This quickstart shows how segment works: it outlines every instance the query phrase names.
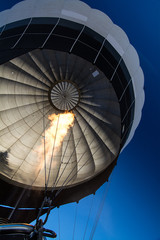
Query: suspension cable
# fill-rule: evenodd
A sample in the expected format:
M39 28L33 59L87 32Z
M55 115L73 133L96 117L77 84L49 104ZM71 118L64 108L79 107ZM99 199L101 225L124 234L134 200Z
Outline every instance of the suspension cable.
M110 182L109 180L106 184L104 193L103 194L98 210L96 216L95 221L92 228L89 240L92 240L94 236L98 222L100 218L103 208L108 192L110 184Z
M53 192L55 187L57 186L55 185L59 183L57 183L57 178L59 182L58 174L59 176L60 169L63 162L64 157L67 150L71 135L71 133L70 133L68 141L65 149L63 155L61 159L61 162L58 169L55 180L52 187L52 191L50 192ZM62 176L63 173L65 168L66 168L66 165L62 172L60 176Z
M41 206L41 208L37 217L37 224L39 219L39 218L42 212L43 208L45 204L46 203L47 203L49 207L48 208L47 214L45 220L44 219L43 225L47 222L48 218L49 215L52 208L53 208L52 205L53 202L63 189L64 187L64 185L62 185L62 186L56 193L53 199L52 200L49 198L45 197L45 198ZM67 183L66 181L71 174L73 170L73 168L71 172L66 179L63 184L66 182L66 186L73 178L74 180L75 175L77 175L78 172L87 164L90 159L90 157L81 167L77 172L76 170L76 174L74 174L68 181ZM95 154L100 147L99 145L98 149L96 149L93 155Z
M89 157L86 161L76 172L71 178L69 178L77 166L76 165L68 175L64 181L62 185L58 191L56 193L52 200L50 198L46 198L45 197L44 202L48 204L48 209L46 217L43 223L44 224L46 223L51 210L53 208L52 206L53 202L57 197L66 185L70 183L81 169L90 161L91 157ZM49 173L47 182L47 186L48 188L48 184L51 168L51 166L53 158L53 153L56 137L55 137L53 146L51 159L50 164ZM81 136L75 147L73 150L72 155L76 150L76 146L77 148L78 144L82 137ZM39 215L39 218L41 214L44 206L44 204L42 203ZM87 150L82 154L78 162L79 163L86 152ZM98 147L92 155L92 158L96 152L97 152L100 147L99 145ZM56 130L56 134L57 136L57 132L59 121L59 116L58 119ZM52 188L51 192L52 194L55 188L55 183L54 186ZM59 177L57 182L56 180L56 186L58 183L60 178ZM84 130L84 133L87 128L87 125ZM93 140L94 142L94 138L91 143L92 144ZM67 165L69 162L68 160ZM38 217L37 220L38 222ZM91 119L90 120L91 122Z
M54 190L58 183L60 179L68 164L70 159L71 159L72 156L74 152L75 152L78 145L82 137L83 136L81 136L78 141L70 156L68 161L59 178L57 179L53 185L51 193L53 193ZM57 135L58 122L57 121L56 134ZM48 186L48 185L49 177L46 185L46 189ZM87 127L87 125L84 130L84 133L86 131ZM51 163L50 161L50 166L49 170L51 170ZM52 156L51 159L53 156L53 150L52 152ZM64 186L62 186L61 190L62 190ZM42 212L42 208L41 206L41 210ZM91 120L90 118L89 123ZM58 119L59 121L59 118ZM68 144L67 145L68 147ZM81 157L82 159L82 156ZM51 160L52 162L52 159Z
M49 196L49 198L45 197L40 209L39 213L37 217L37 223L38 225L39 218L42 212L43 208L46 203L48 204L48 210L46 214L46 217L43 223L43 225L47 222L48 218L49 215L52 208L52 206L53 200L57 199L56 198L60 193L63 189L64 186L62 186L60 190L57 191L59 192L57 192L52 200L51 200ZM69 178L69 181L67 183L71 181L74 176L77 175L78 171L77 172L70 180ZM82 167L86 166L85 165L88 161L88 159L85 163L79 170L80 171ZM67 178L71 175L69 174Z
M96 195L93 195L91 202L88 216L86 224L84 233L83 240L85 239L85 237L87 230L90 217L92 208L93 206L94 196Z
M76 226L77 214L78 202L76 205L75 216L74 220L73 233L72 240L74 240L75 230Z
M26 190L27 189L23 189L23 192L22 190L21 194L18 199L15 205L15 206L10 214L8 218L8 220L10 220L12 216L15 212L18 207L18 205L20 202Z
M43 93L43 129L44 137L43 135L44 139L44 163L45 177L45 193L47 190L47 185L46 170L46 149L45 144L46 146L46 142L45 139L46 141L45 136L45 121L44 106L44 90Z
M83 136L81 136L77 142L77 143L74 148L68 160L66 165L63 170L61 174L56 182L55 187L57 186L59 181L63 174L67 166L68 165L71 158L75 152L77 147ZM64 186L64 184L66 180L69 176L71 174L69 174L67 178L65 180L62 185L62 189ZM83 133L85 133L86 129L87 129L87 125L86 125ZM78 162L79 163L82 157L83 157L82 155ZM91 120L91 119L87 122L89 123ZM54 189L54 187L52 190L53 193ZM91 143L92 145L93 140ZM74 168L73 171L75 168L74 166ZM74 129L74 126L73 127Z
M76 166L74 167L65 180L62 185L60 189L56 192L55 196L56 198L58 194L62 191L65 186L71 182L71 180L74 180L74 178L81 169L90 161L91 157L89 157L86 161L70 179L68 179L74 170L75 170ZM100 147L101 146L99 146L92 155L92 158L96 152L97 152ZM82 158L86 152L84 152L78 162L79 164ZM91 143L95 140L93 139Z
M60 240L60 207L58 207L58 222L59 228L58 226L59 234L59 240Z
M78 144L80 141L82 137L78 140L78 141L70 156L68 160L66 165L65 166L62 172L61 173L61 174L58 179L57 181L56 179L55 186L55 188L58 184L58 183L60 180L67 166L68 165L71 158L76 150L76 148L78 145ZM53 193L54 189L54 187L52 190ZM69 142L68 141L68 143L69 143ZM67 145L68 147L68 144Z
M52 200L50 199L51 198L46 196L46 192L45 191L45 196L43 201L41 207L37 216L36 225L38 226L40 220L39 219L42 213L43 208L47 203L48 207L48 208L45 219L43 222L43 225L45 225L46 221L47 223L48 217L52 208ZM46 185L45 183L46 189L47 190L48 185L49 181L51 168L53 159L53 155L55 146L56 138L58 129L59 121L59 117L58 115L58 119L57 123L55 136L52 149L52 153L50 163L48 177ZM44 149L45 151L45 148Z
M61 187L56 193L53 199L51 200L50 198L46 198L44 201L50 204L49 205L49 206L46 217L43 224L45 224L47 221L49 215L52 208L52 206L51 206L53 202L63 189L65 185L66 186L73 178L74 180L74 178L81 169L87 164L90 159L90 156L85 163L77 170L79 171L76 171L76 175L75 173L69 180L68 177L69 178L75 168L75 166L69 174L68 176L63 183ZM40 216L44 206L43 202L41 208L39 212L39 218ZM95 154L100 147L100 145L95 151L92 156ZM83 154L79 160L78 163L79 163L82 158L84 154ZM37 220L38 222L38 217ZM68 181L66 180L68 179Z

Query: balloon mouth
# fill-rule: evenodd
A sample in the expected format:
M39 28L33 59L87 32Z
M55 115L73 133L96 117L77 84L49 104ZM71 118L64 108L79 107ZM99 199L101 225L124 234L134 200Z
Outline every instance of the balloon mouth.
M49 100L52 106L56 109L62 111L70 111L76 108L80 100L80 92L77 85L71 81L67 80L63 80L65 81L60 81L56 83L50 88L49 95Z

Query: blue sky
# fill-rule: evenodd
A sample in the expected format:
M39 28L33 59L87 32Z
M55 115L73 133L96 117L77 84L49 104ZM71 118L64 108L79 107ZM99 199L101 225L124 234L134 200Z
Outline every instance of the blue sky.
M126 32L132 44L136 49L139 55L141 66L143 70L145 78L145 92L146 98L141 122L132 141L121 154L111 177L102 213L97 225L96 231L93 239L98 240L160 240L160 155L159 150L160 136L160 109L159 105L160 87L160 20L160 0L154 0L128 1L126 0L83 0L93 8L97 8L104 12L118 25ZM106 184L97 191L96 196L91 196L83 200L78 204L69 204L53 211L46 226L52 228L58 233L59 231L59 221L60 223L60 240L73 239L74 220L76 215L76 221L74 239L76 240L83 239L84 232L91 203L93 200L93 205L85 239L88 240L96 217L96 212L103 196L106 186ZM0 11L10 7L20 1L14 0L2 0L0 4ZM58 221L58 211L60 218Z

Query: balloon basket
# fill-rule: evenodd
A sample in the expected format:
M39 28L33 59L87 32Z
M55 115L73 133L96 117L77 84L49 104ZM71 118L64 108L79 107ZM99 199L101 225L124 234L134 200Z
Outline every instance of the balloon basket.
M43 228L36 229L35 226L27 224L0 224L0 240L27 240L45 240L46 238L47 237L52 238L56 238L57 235L56 234L54 231Z

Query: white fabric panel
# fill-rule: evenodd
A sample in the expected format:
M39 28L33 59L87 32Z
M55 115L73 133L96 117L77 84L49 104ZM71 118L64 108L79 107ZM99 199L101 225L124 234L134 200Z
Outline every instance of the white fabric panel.
M135 96L140 95L141 95L142 90L144 87L144 75L142 69L139 67L135 73L132 79L134 89L135 95Z
M108 34L107 38L106 38L111 45L116 49L120 56L121 56L125 53L124 52L122 48L118 42L114 39L112 35Z
M31 18L33 16L35 9L37 5L37 0L27 0L25 1L19 2L19 3L12 7L10 12L9 13L7 17L7 22L6 22L7 24L10 23L24 19Z
M96 32L97 32L105 38L107 38L107 37L113 26L114 25L110 18L105 14L102 12L96 9L92 9L92 10L88 16L87 26L92 29Z
M92 154L90 148L88 144L85 136L77 122L75 122L73 134L74 134L74 148L72 148L72 150L73 152L75 148L76 149L77 163L77 167L78 173L77 178L80 179L88 178L88 176L94 174L94 172L95 168Z
M85 16L81 14L68 10L62 9L61 14L63 16L65 16L73 18L86 22L88 18Z
M63 8L61 13L62 13L61 17L73 21L83 24L86 24L86 22L88 19L89 13L91 10L91 8L85 3L81 1L74 1L76 2L70 1L64 1L64 3ZM73 15L67 15L69 16L62 14L66 11L70 11L70 13L73 12Z
M11 9L7 10L6 10L2 12L0 12L0 27L4 26L9 23L11 22L9 17L10 15ZM17 21L15 19L15 15L14 17L14 21Z
M125 52L130 44L129 41L129 40L126 34L120 27L115 24L113 24L113 26L110 31L110 34L121 47L123 50Z
M105 168L106 165L109 165L113 156L112 155L109 149L104 153L103 148L104 150L104 146L100 144L102 143L101 142L97 137L94 130L92 132L92 128L90 126L91 118L86 115L85 118L83 118L78 114L76 114L76 117L79 125L83 133L84 134L89 147L92 154L92 159L93 157L95 167L94 170L95 173L101 169ZM86 122L84 121L86 121L89 123L86 127ZM87 164L89 160L87 159ZM93 166L92 167L93 169Z
M129 45L129 46L125 52L123 56L123 59L129 71L131 76L133 77L138 69L139 67L139 59L138 55L136 51L132 45Z

